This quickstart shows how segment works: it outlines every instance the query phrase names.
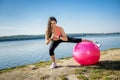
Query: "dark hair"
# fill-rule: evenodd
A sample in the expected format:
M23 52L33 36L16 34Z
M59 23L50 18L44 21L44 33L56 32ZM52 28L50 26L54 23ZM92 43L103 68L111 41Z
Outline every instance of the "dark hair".
M50 17L48 22L55 21L57 24L57 21L55 17L53 16Z
M47 29L46 33L47 39L51 37L52 33L51 28L51 21L55 21L57 24L57 21L55 17L54 16L50 16L52 17L49 17L48 22Z

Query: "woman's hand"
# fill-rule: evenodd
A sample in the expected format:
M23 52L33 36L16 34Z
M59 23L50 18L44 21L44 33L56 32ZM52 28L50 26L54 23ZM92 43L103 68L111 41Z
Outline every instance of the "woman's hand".
M46 41L47 46L50 42L50 40L46 40Z
M54 33L53 33L51 37L51 39L55 40L59 40L59 36Z

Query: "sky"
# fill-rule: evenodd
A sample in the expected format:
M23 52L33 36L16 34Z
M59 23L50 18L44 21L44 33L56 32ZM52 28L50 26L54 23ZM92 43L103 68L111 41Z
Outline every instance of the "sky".
M51 15L52 16L56 17L58 23L56 24L59 26L63 28L66 34L67 33L103 33L120 32L120 0L0 0L0 36L19 35L36 35L45 34L45 31L47 27L48 19Z

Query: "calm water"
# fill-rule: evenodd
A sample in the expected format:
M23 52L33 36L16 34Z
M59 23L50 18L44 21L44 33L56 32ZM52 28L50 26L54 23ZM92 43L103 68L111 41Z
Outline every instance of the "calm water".
M43 39L39 39L37 40L32 40L16 41L0 42L0 69L8 68L22 65L34 63L42 61L46 61L50 60L49 57L48 48L49 50L49 45L47 45L45 44L45 40ZM101 42L102 46L100 49L100 50L104 50L112 48L120 48L120 35L111 35L107 36L100 36L102 37L95 36L89 37L91 36L81 37L84 38L92 40ZM72 56L72 52L75 45L75 43L62 43L56 48L55 53L57 54L55 54L57 59L60 58L71 56Z

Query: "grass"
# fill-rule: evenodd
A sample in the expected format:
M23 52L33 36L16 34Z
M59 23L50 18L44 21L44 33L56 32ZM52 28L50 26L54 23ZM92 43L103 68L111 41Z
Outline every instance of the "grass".
M35 65L37 67L43 67L51 64L53 62L49 61L42 61L40 62L32 64ZM72 57L64 57L66 58L61 58L55 61L59 62L59 60L64 60L62 59L67 60L68 60Z
M32 64L35 65L37 67L44 67L51 64L51 61L42 61L40 62Z
M101 51L101 55L107 54L109 50L115 50L120 49L120 48L112 48L105 50Z
M76 74L78 79L88 80L89 78L90 80L96 80L96 79L100 79L100 80L118 80L120 78L120 68L119 69L113 66L111 67L110 63L109 65L108 64L104 64L103 66L100 66L99 64L93 66L89 66L87 67L87 66L81 67L80 69L77 69L75 70L75 74ZM120 66L120 64L117 65L117 66ZM108 66L106 67L106 65L108 65ZM108 68L108 66L110 67ZM114 63L113 63L114 66Z
M59 75L59 80L68 80L68 79L65 74L61 74L63 75Z
M75 72L75 74L80 74L81 75L87 73L87 69L85 68L79 68L81 69L76 69Z
M87 79L94 80L98 79L103 80L118 80L116 79L120 78L120 74L119 76L120 73L117 73L117 70L113 75L113 72L111 71L99 70L101 71L97 70L97 73L95 70L91 70L91 69L87 71L90 73L78 74L77 77L78 79L89 80ZM79 71L79 70L78 69L78 71ZM94 74L94 72L95 72L95 73Z
M107 76L103 76L103 78L101 79L106 80L113 80L113 79Z
M27 66L25 65L21 65L23 66L20 66L9 68L4 69L0 70L0 74L5 72L9 72L14 70L17 69L23 68Z
M58 60L65 59L63 60L68 60L73 57L69 56L69 57L61 58Z
M51 76L48 75L44 75L40 77L40 80L45 80Z
M82 75L78 75L77 78L81 80L89 80L86 76Z
M21 65L23 66L18 66L10 68L8 68L0 70L0 74L3 73L8 72L22 68L27 67L27 65ZM42 61L37 63L31 64L34 65L36 67L43 67L47 65L50 65L52 63L49 61Z
M110 49L107 50L113 50L120 49L120 48L112 48Z

